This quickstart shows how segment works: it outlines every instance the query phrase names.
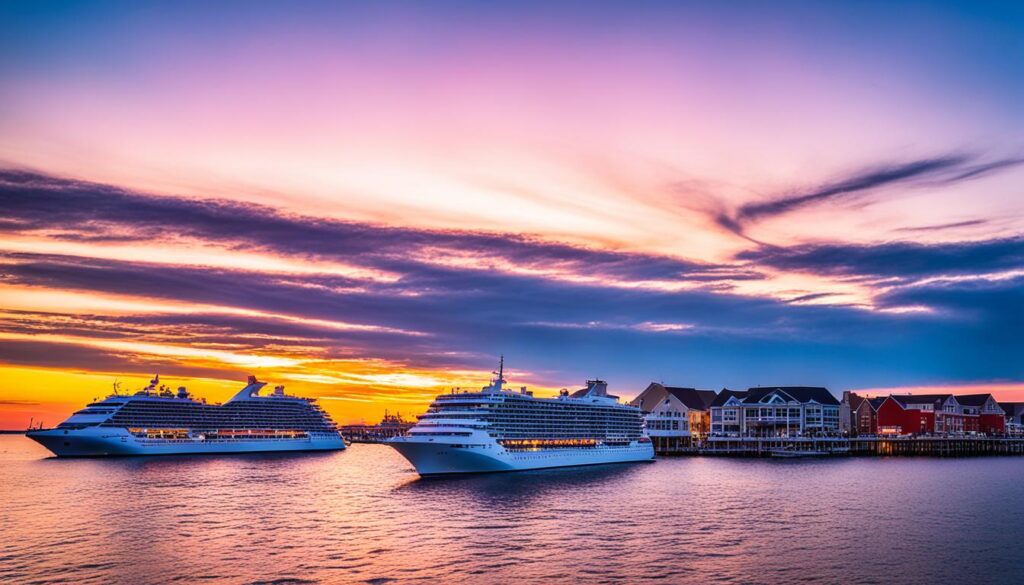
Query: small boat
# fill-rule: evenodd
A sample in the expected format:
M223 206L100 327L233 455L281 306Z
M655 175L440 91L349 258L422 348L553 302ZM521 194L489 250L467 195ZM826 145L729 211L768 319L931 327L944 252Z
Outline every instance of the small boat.
M832 451L816 450L803 450L787 449L783 448L770 450L771 457L786 458L793 458L816 457L831 456L837 453Z

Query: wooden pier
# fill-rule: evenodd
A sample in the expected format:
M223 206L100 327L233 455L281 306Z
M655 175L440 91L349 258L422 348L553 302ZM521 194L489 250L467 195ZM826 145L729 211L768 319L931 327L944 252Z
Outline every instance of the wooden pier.
M889 456L956 457L996 455L1024 455L1024 437L942 437L920 436L916 437L858 437L850 438L828 437L750 437L736 438L714 437L676 447L667 445L657 451L658 455L692 455L750 457L769 457L792 453L815 454L822 456Z

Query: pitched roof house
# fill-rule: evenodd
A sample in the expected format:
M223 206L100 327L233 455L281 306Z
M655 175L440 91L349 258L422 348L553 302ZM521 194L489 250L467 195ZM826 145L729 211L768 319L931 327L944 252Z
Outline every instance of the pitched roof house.
M844 391L841 411L841 417L848 417L845 421L841 420L841 423L846 422L847 428L843 429L852 436L858 436L873 435L877 433L877 409L885 399L884 397L871 398L863 397L854 392Z
M710 405L711 415L711 435L716 436L739 436L742 431L741 419L742 401L747 395L748 391L736 391L723 388L717 395Z
M683 387L675 387L653 382L630 403L640 408L646 413L645 420L648 434L655 443L655 449L662 450L682 446L683 441L688 444L691 438L704 436L710 431L710 405L717 395L714 391Z
M812 434L817 435L823 434L832 435L839 433L839 401L828 389L821 387L791 386L751 387L746 392L726 395L724 389L712 406L712 433L730 436L787 436Z

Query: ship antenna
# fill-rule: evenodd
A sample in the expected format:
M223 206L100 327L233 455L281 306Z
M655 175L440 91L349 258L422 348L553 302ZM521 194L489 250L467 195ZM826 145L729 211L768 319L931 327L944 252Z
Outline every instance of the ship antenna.
M499 368L498 376L499 380L499 381L503 381L503 353L500 357Z

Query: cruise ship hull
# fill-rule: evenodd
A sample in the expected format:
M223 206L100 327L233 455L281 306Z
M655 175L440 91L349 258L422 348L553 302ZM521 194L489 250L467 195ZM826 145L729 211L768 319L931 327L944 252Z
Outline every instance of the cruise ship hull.
M92 428L72 430L54 429L27 431L26 436L36 441L59 457L91 457L241 453L340 450L345 449L345 443L339 434L320 433L303 438L289 439L222 440L182 440L140 439L120 428L92 427Z
M526 450L507 450L496 444L485 446L462 446L408 436L391 439L388 443L407 459L421 476L428 476L517 471L563 467L652 461L655 456L652 443L637 441L625 446L602 446L583 448L569 448Z

